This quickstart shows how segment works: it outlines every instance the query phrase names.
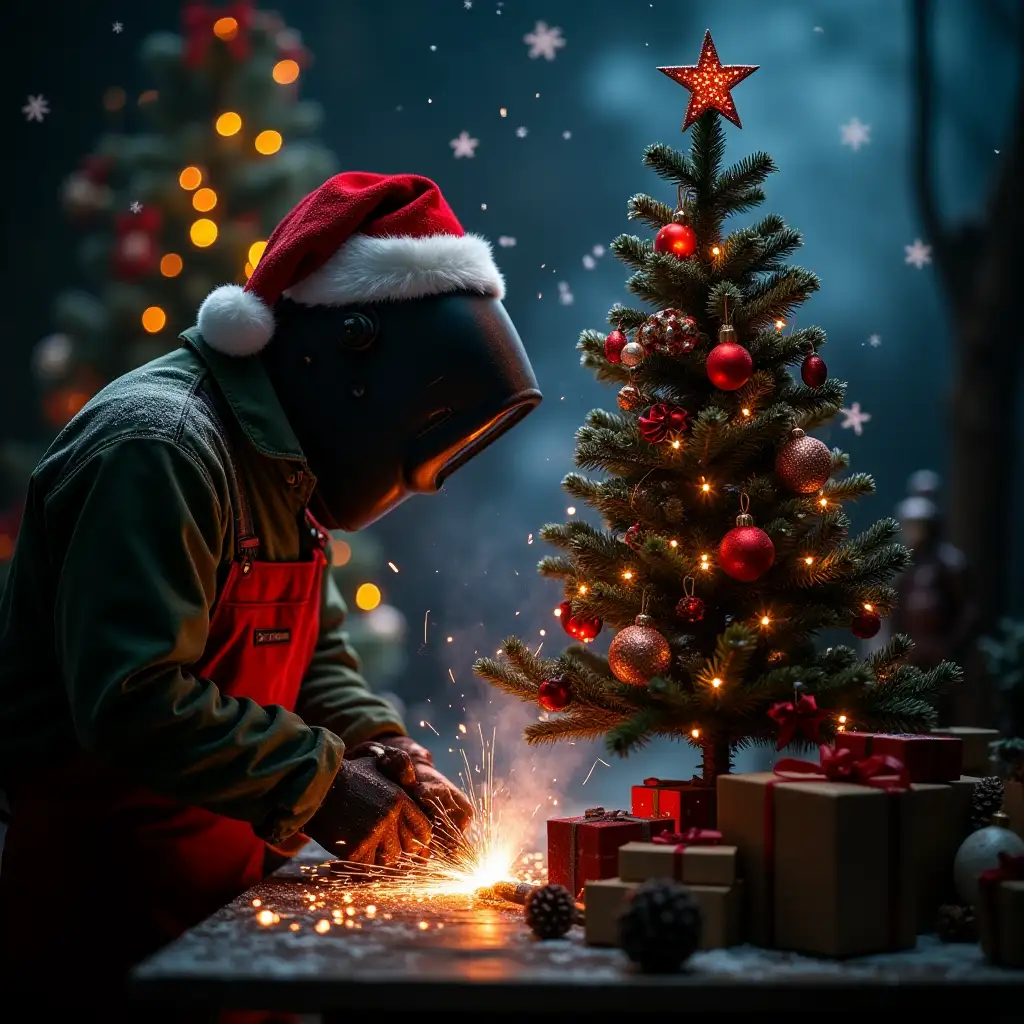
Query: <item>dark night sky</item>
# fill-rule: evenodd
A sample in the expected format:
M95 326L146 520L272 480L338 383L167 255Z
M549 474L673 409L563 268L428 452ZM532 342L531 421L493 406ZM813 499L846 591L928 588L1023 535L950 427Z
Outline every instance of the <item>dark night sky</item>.
M727 127L730 159L765 148L781 169L769 183L767 205L805 233L801 262L821 275L822 291L798 313L798 324L820 323L830 335L824 354L833 375L851 381L848 398L872 415L860 437L836 424L821 437L850 451L854 467L876 474L880 495L857 512L859 526L892 510L909 472L924 465L944 469L950 351L945 308L933 267L907 265L904 248L922 235L910 187L909 13L903 0L866 0L844 4L812 0L506 0L402 0L319 3L285 0L276 5L317 59L303 79L303 93L326 107L324 139L347 169L419 172L437 180L467 229L516 243L495 249L509 282L508 308L533 358L547 400L540 411L452 481L445 496L410 502L377 528L401 574L387 580L390 598L408 613L415 642L426 609L431 608L431 643L412 663L409 691L453 703L449 665L464 693L474 650L489 651L512 629L529 638L550 627L558 590L532 571L542 548L527 541L540 524L566 514L558 482L571 465L573 432L590 406L615 401L580 369L574 343L580 329L603 326L608 307L626 299L623 268L598 248L626 229L625 202L637 190L674 198L639 162L644 146L654 141L687 144L678 131L688 94L655 66L695 63L704 29L710 27L723 62L762 65L734 94L745 128ZM6 20L9 130L7 233L19 257L2 317L4 369L0 431L26 430L28 354L46 330L51 292L75 280L69 235L57 204L57 186L101 130L100 94L110 85L144 89L135 55L147 32L177 28L179 4L170 0L93 0L86 4L18 4ZM1017 72L1010 0L944 0L934 27L938 67L938 177L943 207L951 218L979 211L1000 162ZM552 61L530 58L524 38L539 20L560 28L566 44ZM42 124L25 122L19 112L29 94L44 94L52 111ZM870 127L869 141L858 149L842 144L841 126L855 118ZM455 159L449 142L464 131L480 142L472 159ZM663 773L680 775L677 753ZM656 753L641 764L658 768Z

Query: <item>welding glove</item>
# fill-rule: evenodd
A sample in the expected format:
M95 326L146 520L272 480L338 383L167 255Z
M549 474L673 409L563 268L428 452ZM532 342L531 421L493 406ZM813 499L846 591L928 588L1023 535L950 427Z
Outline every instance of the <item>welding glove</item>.
M435 830L441 833L464 832L471 824L473 813L471 802L464 793L435 768L430 752L411 738L402 736L390 736L358 745L354 751L355 756L375 756L381 772L404 788L430 815L434 822ZM404 759L396 757L394 751L408 755L412 777Z
M317 811L303 827L303 832L339 859L371 865L394 866L403 855L421 856L429 847L432 831L429 818L400 785L383 775L374 756L353 756L348 750L331 787ZM414 778L409 757L396 750L390 770L407 779Z

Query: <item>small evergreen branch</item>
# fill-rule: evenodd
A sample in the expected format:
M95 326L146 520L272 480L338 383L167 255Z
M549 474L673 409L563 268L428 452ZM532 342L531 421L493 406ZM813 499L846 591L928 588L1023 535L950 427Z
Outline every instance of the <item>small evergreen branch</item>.
M900 526L897 520L887 517L876 522L856 537L850 540L846 546L851 553L857 556L862 556L870 553L887 544L891 543L900 531Z
M631 220L640 220L656 230L672 222L674 218L674 209L646 194L636 194L627 203L627 217Z
M747 333L769 327L777 318L787 319L792 312L821 286L816 274L799 267L788 267L782 270L772 272L750 290L745 303L736 311L734 323Z
M756 650L756 637L751 629L741 623L733 622L718 637L713 655L697 673L696 681L703 693L705 703L728 699L732 689L742 687L742 677ZM716 679L720 681L719 687L713 684Z
M635 428L633 419L619 412L610 411L598 408L594 408L587 413L586 421L589 425L599 429L607 429L618 433L633 432Z
M717 265L717 274L724 279L738 280L751 271L760 260L763 249L763 242L752 228L745 228L730 234L721 244L722 252Z
M715 204L726 204L760 187L777 168L771 157L765 152L755 152L742 158L736 163L722 172L714 183L713 193Z
M747 384L736 392L737 403L742 408L749 408L752 414L768 399L772 396L775 390L775 381L771 375L762 371L756 371L751 377Z
M556 661L548 659L542 659L535 655L530 650L518 637L508 636L502 644L502 649L509 663L513 667L523 676L538 683L554 673Z
M647 744L658 725L660 718L659 712L653 709L644 709L619 723L609 731L606 740L607 749L611 752L623 757Z
M616 237L611 243L611 249L618 259L636 271L643 271L647 267L649 258L653 252L653 243L635 236L623 234Z
M763 221L754 227L763 238L760 260L757 269L765 271L775 271L784 267L788 258L802 246L802 235L798 230L782 225L769 233L764 226L767 222Z
M694 167L689 157L665 144L658 143L647 146L643 155L643 164L653 170L659 177L676 185L680 184L687 188L693 188L696 184Z
M872 495L875 491L875 483L873 477L866 473L855 473L837 481L830 481L827 486L826 495L830 500L842 502L855 500L858 498ZM838 454L841 458L842 454L837 451L833 455Z
M636 330L643 326L650 314L644 311L629 308L617 303L609 312L608 321L612 326L626 333Z
M627 476L635 472L660 467L663 463L655 451L648 446L641 446L632 439L626 440L616 431L584 425L577 429L576 464L578 468L586 470L601 469L617 475Z
M525 702L536 701L539 684L531 680L510 664L491 658L478 658L473 665L474 673L505 692Z
M529 745L549 744L563 739L594 739L606 734L621 721L621 717L613 713L587 709L586 713L571 713L542 722L533 723L525 727L524 734Z
M588 671L611 684L615 681L609 666L606 657L597 654L589 648L581 645L572 645L565 651L565 656L582 666Z
M913 647L913 643L909 636L901 634L894 634L884 646L870 653L868 659L877 679L884 680L887 676L909 653Z
M851 577L849 582L861 587L883 586L912 564L912 553L902 544L893 543L877 548L870 554L861 559L857 572Z
M846 386L845 382L830 377L817 389L809 388L802 384L793 383L781 389L780 400L785 402L794 410L796 421L806 430L804 424L813 418L823 416L829 419L835 415L844 400Z
M563 478L562 487L570 496L584 503L596 506L603 496L603 487L602 482L592 480L578 473L569 473Z
M577 575L577 568L571 560L565 557L548 555L542 557L538 563L538 572L546 578L573 580Z

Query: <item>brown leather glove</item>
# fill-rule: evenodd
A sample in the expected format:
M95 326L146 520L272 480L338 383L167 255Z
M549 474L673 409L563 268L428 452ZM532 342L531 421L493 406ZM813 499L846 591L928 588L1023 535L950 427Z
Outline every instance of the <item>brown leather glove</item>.
M473 808L467 796L434 767L432 756L428 750L409 737L390 736L361 744L347 752L347 756L374 756L382 773L403 787L435 820L439 818L451 828L464 832L472 822ZM409 762L411 762L412 777L409 781Z
M424 812L399 785L383 774L373 756L352 757L347 751L333 784L317 811L303 827L303 832L338 858L359 863L394 866L403 854L420 855L426 851L432 838L431 824ZM398 776L411 778L414 772L408 757L395 750L389 768Z

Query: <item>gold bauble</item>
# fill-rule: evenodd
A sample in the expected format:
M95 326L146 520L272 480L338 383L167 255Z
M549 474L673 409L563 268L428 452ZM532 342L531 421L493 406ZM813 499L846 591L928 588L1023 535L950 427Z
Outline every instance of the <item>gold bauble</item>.
M803 430L796 428L791 431L789 439L776 455L775 474L788 489L799 494L811 494L821 489L828 480L832 471L832 457L829 448L819 440L805 434Z
M645 403L643 396L637 387L631 384L627 384L622 387L618 393L617 400L619 407L624 411L634 411Z
M627 627L616 634L609 647L608 661L611 671L620 682L645 687L651 679L665 672L670 667L672 658L670 646L664 636L651 625L652 619L646 615L638 615L633 626Z

